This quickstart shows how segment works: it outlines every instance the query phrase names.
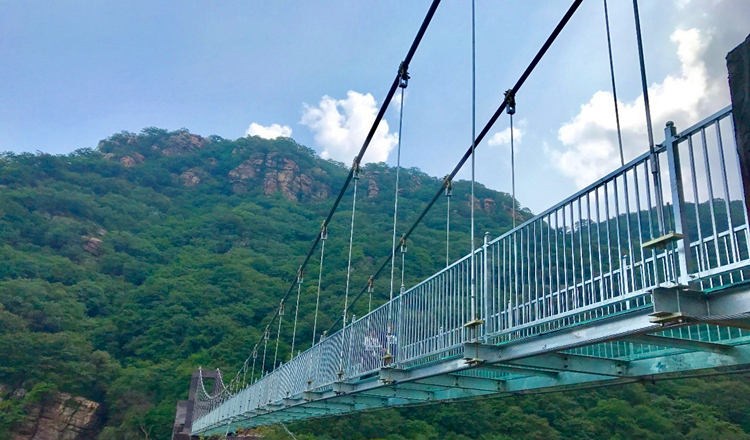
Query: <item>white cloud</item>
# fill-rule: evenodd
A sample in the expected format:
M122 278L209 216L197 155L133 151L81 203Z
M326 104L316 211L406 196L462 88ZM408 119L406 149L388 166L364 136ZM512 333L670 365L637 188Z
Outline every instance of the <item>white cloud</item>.
M488 146L510 146L511 137L510 128L509 126L503 130L494 134L488 141ZM526 120L524 119L519 122L517 126L514 126L513 133L514 149L518 151L518 145L521 143L525 133Z
M246 135L251 136L258 136L265 139L274 139L280 137L291 137L292 133L292 129L287 126L282 126L278 124L273 124L269 126L263 126L254 122L252 122L246 131Z
M324 95L317 107L303 104L303 112L301 123L309 127L313 132L316 143L322 148L321 156L325 159L331 158L349 164L360 149L375 119L378 110L376 101L371 94L361 94L354 91L348 91L346 99L338 100ZM362 163L386 161L391 150L397 145L397 133L389 133L389 127L387 122L384 118L379 125L364 157Z
M671 35L671 41L677 44L677 54L681 63L681 73L667 76L664 80L649 87L654 135L656 144L663 138L663 127L667 121L674 121L678 129L685 128L690 124L697 122L701 117L719 109L723 94L722 84L727 81L709 76L703 57L711 37L697 28L686 30L676 30ZM582 187L592 182L620 165L613 99L610 91L597 91L588 103L582 105L580 112L570 121L562 125L558 131L558 140L567 148L562 151L552 149L549 154L556 168L564 175L573 179L577 186ZM627 103L618 102L625 160L629 160L648 149L643 96Z

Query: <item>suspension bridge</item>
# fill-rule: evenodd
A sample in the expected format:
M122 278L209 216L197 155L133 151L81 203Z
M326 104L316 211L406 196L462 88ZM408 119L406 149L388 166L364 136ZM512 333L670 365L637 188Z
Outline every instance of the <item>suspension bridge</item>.
M431 6L333 206L278 307L240 371L226 383L219 372L200 370L194 377L189 405L182 408L184 429L191 435L226 434L240 429L392 407L630 383L640 381L739 371L750 368L750 226L744 188L750 184L734 133L742 130L731 106L681 130L668 122L657 145L651 124L637 6L634 0L649 143L642 154L626 163L621 153L621 166L604 177L498 237L486 237L465 256L409 289L393 279L399 258L404 265L407 239L441 195L450 200L452 179L470 158L473 164L474 151L502 113L515 114L515 95L582 2L575 1L480 133L473 133L471 146L410 228L398 235L398 171L396 175L392 252L356 296L351 287L351 245L354 238L359 164L394 94L408 86L408 66L440 2L436 0ZM328 224L350 185L353 193L346 288L342 316L327 333L319 331L317 322ZM311 347L283 363L278 360L278 347L284 309L293 309L292 354L295 349L300 293L305 271L319 248L318 287ZM389 300L360 318L351 317L350 306L366 294L372 302L373 280L390 269ZM615 75L610 52L612 84L615 93ZM446 226L446 249L450 246L450 232ZM472 210L472 244L475 243Z

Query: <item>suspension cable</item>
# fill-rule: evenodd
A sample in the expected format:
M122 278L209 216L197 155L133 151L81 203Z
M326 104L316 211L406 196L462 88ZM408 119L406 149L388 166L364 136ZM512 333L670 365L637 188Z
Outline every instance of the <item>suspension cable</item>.
M401 155L402 122L403 120L403 104L404 92L408 78L408 74L404 69L403 74L405 76L404 85L401 89L401 97L399 119L399 129L397 149L397 158L396 177L394 201L394 212L392 238L392 259L395 255L396 249L396 236L398 212L399 188L400 161ZM389 300L393 300L393 284L395 265L392 260L391 268L390 290L389 295Z
M402 64L400 68L400 81L399 86L401 89L401 94L399 116L399 126L397 150L397 160L395 186L394 201L394 209L392 239L391 267L388 314L388 336L391 332L393 327L393 309L392 305L394 286L395 258L396 246L396 239L398 215L399 184L402 137L404 98L404 93L410 77L407 70L407 66ZM386 356L390 356L389 344L386 344ZM368 309L371 307L371 293L369 302Z
M253 358L253 361L251 373L250 383L253 383L254 381L254 376L256 363L257 357L257 350L253 350L252 354Z
M300 300L301 288L303 281L304 275L301 266L298 271L298 285L295 311L293 328L292 339L290 354L290 361L294 355L294 351L298 319L299 304Z
M618 139L619 151L621 162L621 166L625 166L623 147L619 114L619 106L617 98L615 75L613 61L613 57L611 41L610 25L608 11L607 0L603 0L605 19L606 30L608 49L612 88L615 112L616 124Z
M369 295L368 308L368 314L371 312L372 308L372 297L374 290L374 281L371 275L368 279L368 283L367 287Z
M510 139L511 161L511 168L512 204L512 227L516 228L516 204L515 181L515 163L514 138L513 115L515 114L516 108L515 96L511 89L505 92L506 110L510 119Z
M633 0L634 14L641 76L643 93L649 145L649 149L652 166L652 173L654 184L654 191L656 200L658 228L661 235L665 234L665 228L661 180L659 176L659 162L656 155L653 133L647 82L644 56L638 7L637 0Z
M280 332L282 324L283 318L284 307L284 303L282 300L279 307L279 314L277 336L275 347L274 361L271 369L272 371L276 369L276 365L279 345L280 337Z
M363 144L354 161L359 164L373 138L398 87L401 76L399 71L389 89L378 113ZM440 0L433 0L429 9L404 59L401 64L408 67L415 54L438 7ZM326 229L338 207L345 192L353 177L351 169L338 195L327 216L323 222L323 228ZM308 263L313 253L321 239L321 235L316 235L306 256L301 266L304 269ZM289 288L281 300L286 300L291 293L296 283L296 278L291 281ZM278 310L271 317L269 322L266 326L267 331L278 316ZM262 339L256 343L254 348L258 349Z
M451 173L447 175L442 184L433 197L428 203L409 229L404 235L408 239L443 193L446 186L446 182L450 182L462 168L471 155L473 148L482 142L506 107L506 102L503 101L477 136L475 142L467 150L455 166ZM515 84L511 90L516 94L526 81L532 72L536 67L581 4L583 0L574 0L570 7L566 12ZM392 258L391 253L388 253L387 257L379 268L372 274L373 278L377 278L387 266ZM352 305L366 292L366 285L353 300ZM333 329L338 323L339 318L330 326L329 331Z
M261 374L261 378L265 372L265 366L267 350L268 340L269 339L268 328L264 331L264 335L262 338L264 341L263 358L261 370L260 376Z
M343 328L345 331L347 320L349 291L351 275L351 264L353 243L354 225L356 210L357 189L359 178L359 164L354 160L352 167L352 173L354 181L353 191L352 210L350 230L350 235L348 256L347 273L345 292L345 299L342 317L343 317ZM342 338L340 361L340 372L343 372L343 362L344 342Z
M447 200L446 219L446 267L448 267L450 263L450 202L452 194L452 181L448 180L446 175L446 178L444 182L445 194Z
M472 23L472 122L471 167L471 229L470 238L471 242L470 257L470 264L471 274L470 278L471 300L471 316L475 322L478 318L478 313L476 289L475 258L475 180L475 160L476 138L476 70L475 30L475 0L472 0L471 7Z
M401 265L401 277L400 294L403 294L405 290L404 278L405 270L405 256L407 249L406 238L402 236L400 243L400 250L402 258Z
M321 248L319 270L319 274L316 298L316 302L315 309L313 330L312 337L312 345L315 345L319 308L323 268L325 248L325 243L328 237L328 229L326 225L321 225L320 237L321 243Z
M328 237L328 230L325 225L321 225L320 237L321 243L321 247L318 282L317 289L314 319L311 348L316 345L316 337L319 309L323 267L325 250L325 244ZM312 376L312 372L313 356L310 356L310 359L308 363L308 370L307 374L308 378L308 386L312 385L313 381Z

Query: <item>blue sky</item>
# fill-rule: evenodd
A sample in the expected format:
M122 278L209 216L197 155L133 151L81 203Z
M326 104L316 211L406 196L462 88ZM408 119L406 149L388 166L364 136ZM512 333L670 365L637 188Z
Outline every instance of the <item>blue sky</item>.
M179 1L19 1L0 2L0 151L38 151L61 153L92 146L112 133L154 126L171 129L185 127L198 134L237 138L245 135L253 123L257 134L283 133L327 156L348 164L361 144L372 114L380 103L428 8L430 1ZM602 0L586 0L518 95L516 120L517 198L536 213L618 165L605 36ZM667 119L684 127L729 104L724 56L750 33L750 3L745 0L640 0L640 6L657 142ZM470 2L443 0L410 67L412 79L405 99L402 164L441 176L449 172L471 142ZM477 1L477 131L481 128L569 6L568 1ZM626 159L647 150L633 23L632 1L610 0L618 95L622 104ZM506 115L491 130L493 142L482 144L477 151L477 180L495 189L510 192ZM395 104L386 116L388 131L383 130L365 159L394 161L398 115ZM458 177L469 178L468 167Z

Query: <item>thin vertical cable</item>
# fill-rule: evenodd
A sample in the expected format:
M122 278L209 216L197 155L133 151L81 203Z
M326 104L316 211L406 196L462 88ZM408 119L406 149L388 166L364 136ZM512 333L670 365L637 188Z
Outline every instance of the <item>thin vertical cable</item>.
M472 17L472 134L471 157L471 198L470 202L471 208L471 232L470 236L471 244L470 256L471 276L471 311L472 319L477 319L476 294L475 257L474 253L475 247L475 158L476 138L475 134L476 128L476 69L475 30L475 0L472 0L472 5L471 9Z
M359 175L359 164L355 161L353 164L353 177L354 181L353 192L352 213L351 218L350 235L348 257L347 274L345 292L345 300L342 318L343 322L340 356L340 367L339 371L341 375L343 372L344 338L347 321L349 288L350 288L351 266L351 262L353 242L354 225L356 209L356 200Z
M510 140L511 160L512 194L512 225L514 229L516 226L516 204L515 181L515 170L514 147L514 140L513 117L513 113L509 113L510 121Z
M609 59L611 78L614 104L618 139L619 151L621 162L621 166L625 165L623 147L619 114L619 106L617 97L615 75L613 61L613 57L611 41L610 22L609 23L607 0L603 0L608 48Z
M325 245L327 237L327 227L322 226L321 231L321 249L319 269L319 274L317 290L315 310L313 331L312 336L312 345L315 345L318 318L319 310L319 304L321 289L324 258Z
M264 341L263 358L260 375L262 376L265 371L265 364L267 351L268 337L268 328L266 328L264 334L263 339Z
M652 166L652 174L654 182L654 191L656 199L657 217L659 232L662 236L665 233L664 224L664 218L662 194L662 190L659 172L659 165L655 150L649 98L642 39L637 0L633 0L634 14L641 76L646 118L650 154Z
M290 354L290 362L294 356L294 352L296 336L298 317L299 304L301 291L301 286L303 282L303 277L302 268L300 267L298 271L298 275L297 277L298 281L298 285L294 321L292 339Z
M251 373L251 377L250 381L252 384L254 377L255 369L257 357L257 351L255 350L254 349L252 354L253 358L253 361Z
M391 273L390 284L389 301L392 301L393 297L393 286L395 267L396 237L397 227L398 205L400 181L400 168L401 146L402 132L403 110L404 88L401 88L401 97L399 119L399 126L397 150L397 159L394 204L394 211L392 237Z
M282 300L279 307L279 312L278 317L279 315L277 334L277 339L275 345L275 351L273 364L271 370L273 371L276 367L277 358L279 345L280 335L280 331L282 323L283 317L283 311L284 303Z
M401 267L401 277L400 294L403 294L405 290L404 276L405 272L405 255L407 251L406 243L404 238L402 236L401 249L401 254L402 258Z
M446 178L445 194L447 199L446 222L446 267L448 267L450 263L450 259L449 255L450 249L450 202L452 194L452 183Z

